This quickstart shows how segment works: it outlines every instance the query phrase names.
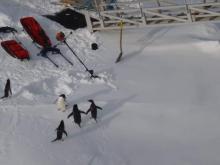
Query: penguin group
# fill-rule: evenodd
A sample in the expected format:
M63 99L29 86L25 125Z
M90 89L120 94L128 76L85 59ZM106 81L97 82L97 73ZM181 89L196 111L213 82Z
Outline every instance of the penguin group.
M67 117L68 120L72 115L75 124L76 123L81 129L81 123L82 119L81 114L87 115L90 111L91 115L91 119L92 117L97 123L97 109L102 110L102 108L96 105L94 101L95 100L89 99L91 100L88 100L91 104L88 110L85 112L79 109L77 104L74 104L73 107L72 111ZM62 140L63 135L64 133L67 137L68 136L66 130L65 132L65 127L64 122L65 121L61 120L59 125L57 129L56 128L57 136L52 142L54 142L58 140ZM63 112L65 112L68 105L66 102L66 96L63 94L61 94L57 100L57 107L58 111L61 110Z
M74 104L73 107L72 111L67 117L68 120L72 115L75 124L76 123L81 129L81 120L82 122L81 114L82 114L86 115L90 113L92 118L97 122L97 109L102 110L102 108L96 105L94 101L95 100L89 99L91 100L88 100L91 104L88 110L85 112L79 109L77 104ZM51 141L54 142L62 139L64 133L67 137L68 135L65 129L65 125L63 120L61 120L59 125L55 130L57 134L57 137L53 140ZM57 109L59 111L65 112L68 105L66 102L66 98L65 94L61 94L56 101ZM4 94L1 98L0 96L0 99L8 98L6 97L12 96L12 93L10 79L7 79L4 90Z

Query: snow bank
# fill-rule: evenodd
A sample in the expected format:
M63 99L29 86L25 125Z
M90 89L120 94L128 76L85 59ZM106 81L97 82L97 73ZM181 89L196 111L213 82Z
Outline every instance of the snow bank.
M6 15L4 13L0 13L1 17L0 15L0 26L6 26L10 24L11 22L10 23L10 18Z

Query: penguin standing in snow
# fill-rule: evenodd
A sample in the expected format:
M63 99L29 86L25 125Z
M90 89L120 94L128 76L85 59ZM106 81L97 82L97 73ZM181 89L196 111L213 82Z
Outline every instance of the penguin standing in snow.
M64 122L62 119L59 125L57 129L56 127L57 135L57 137L51 142L54 142L58 140L62 140L62 137L63 133L67 136L68 136L66 130L65 132L65 127Z
M63 112L66 111L66 105L67 107L66 102L66 98L65 94L61 94L60 96L59 94L59 97L56 102L57 106L57 109L63 111Z
M2 99L8 97L10 95L11 97L12 94L10 82L10 79L7 79L7 80L4 91L4 96L0 98Z
M6 26L4 27L0 27L0 33L17 33L18 31L14 28Z
M97 120L97 109L103 110L102 109L102 108L98 106L96 106L93 100L89 100L87 101L91 102L90 108L89 108L86 113L87 115L90 111L91 113L91 117L97 122L96 118Z
M81 124L80 126L81 122L81 112L82 114L86 114L86 113L78 109L78 108L77 104L74 104L73 106L73 110L72 111L68 116L67 118L71 117L72 115L74 119L74 121L77 125L78 123L78 125L81 129Z

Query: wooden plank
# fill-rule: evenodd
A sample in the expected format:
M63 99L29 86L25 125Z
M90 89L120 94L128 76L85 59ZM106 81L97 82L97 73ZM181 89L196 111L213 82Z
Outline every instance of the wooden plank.
M111 15L106 15L108 14L101 13L102 16L115 19L119 20L123 20L121 21L130 23L134 24L139 25L141 24L138 22L127 19L115 16Z
M173 26L177 25L194 23L207 22L220 22L220 8L220 3L214 3L196 4L190 5L192 4L182 5L173 5L160 7L146 8L141 7L139 2L139 7L130 9L120 9L105 11L101 11L100 14L99 21L92 23L92 30L106 30L119 29L118 24L121 20L125 23L124 27L125 29L141 27L167 26ZM215 7L215 11L204 8L204 6L209 7ZM157 12L161 10L161 13ZM94 17L94 14L90 15Z
M218 16L220 15L220 13L215 12L203 9L201 9L193 7L189 7L189 9L193 11L197 11L203 13L205 13Z
M201 7L210 6L217 7L215 6L220 6L220 2L210 2L210 3L196 4L191 4L188 6L195 7Z
M182 22L186 22L188 20L184 19L178 17L170 16L158 13L150 11L151 10L145 10L147 9L143 10L143 12L148 14L155 15L161 17L165 19L169 19L178 21Z

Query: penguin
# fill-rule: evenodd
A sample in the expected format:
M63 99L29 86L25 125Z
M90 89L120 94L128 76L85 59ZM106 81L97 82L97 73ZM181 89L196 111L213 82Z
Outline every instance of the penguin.
M10 79L7 79L7 80L4 91L4 96L0 98L2 99L8 97L10 95L11 97L12 94L10 82Z
M62 137L63 133L67 136L68 136L66 130L65 132L65 127L64 122L62 119L59 125L57 129L56 127L57 135L57 137L51 142L54 142L58 140L62 140Z
M81 112L82 114L86 114L86 113L78 109L78 108L77 104L74 104L73 106L73 110L72 111L68 116L67 118L71 117L72 115L74 119L74 121L77 125L78 123L78 125L81 129L81 124L80 126L81 122Z
M56 102L57 106L57 109L62 111L63 112L67 111L66 110L66 105L67 107L66 102L66 98L65 94L61 94L61 96L60 94Z
M97 109L103 110L102 109L102 108L98 106L95 105L94 101L90 99L90 100L87 101L91 102L90 108L89 108L86 113L87 115L90 111L91 112L91 116L97 123Z
M6 26L4 27L0 27L0 33L17 33L17 30L11 27Z

